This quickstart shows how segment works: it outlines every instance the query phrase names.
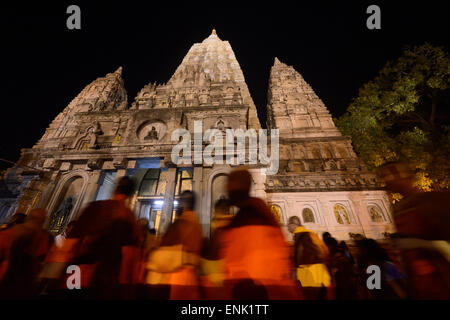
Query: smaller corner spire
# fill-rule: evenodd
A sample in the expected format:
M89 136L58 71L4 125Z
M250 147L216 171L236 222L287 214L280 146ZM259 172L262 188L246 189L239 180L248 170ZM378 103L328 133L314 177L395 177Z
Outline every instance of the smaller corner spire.
M275 57L274 60L274 65L277 65L281 63L277 57Z
M114 73L121 75L122 75L122 66L120 66Z

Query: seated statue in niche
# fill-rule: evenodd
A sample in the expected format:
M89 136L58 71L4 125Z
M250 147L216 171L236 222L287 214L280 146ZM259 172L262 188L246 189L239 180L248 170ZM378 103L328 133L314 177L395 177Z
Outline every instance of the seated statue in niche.
M383 222L384 220L384 219L382 215L377 208L372 206L371 208L370 206L369 212L371 219L374 222Z
M101 128L100 123L97 121L92 129L90 130L89 135L89 149L98 149L99 147L97 143L97 138L98 136L103 134L103 132Z
M67 197L63 202L60 207L60 209L56 211L51 215L50 220L49 227L50 231L54 231L59 232L60 229L65 225L66 221L70 214L74 206L75 200L73 197Z
M346 210L339 206L336 206L334 210L337 221L340 224L350 224L350 221L347 214Z
M216 129L220 131L224 134L226 134L226 129L230 129L232 127L227 127L223 119L219 118L216 122L215 125L212 126L211 129Z
M97 134L93 131L95 130L91 130L89 133L89 149L96 149L98 148L97 139Z
M148 140L152 141L154 140L158 140L158 134L155 127L153 125L150 131L148 131L147 136L144 137L144 140Z
M315 161L313 163L312 161L311 168L312 170L311 171L315 172L319 172L324 171L324 166L323 162Z
M336 163L334 161L330 161L329 164L330 170L334 171L338 170Z
M103 133L102 129L101 128L100 123L97 121L95 124L94 129L94 133L98 135L102 135Z
M295 168L296 170L295 166L296 168L294 161L288 161L286 167L286 172L294 172L296 171Z
M225 130L225 126L223 121L222 120L218 120L220 121L217 123L217 129L221 131L224 131Z

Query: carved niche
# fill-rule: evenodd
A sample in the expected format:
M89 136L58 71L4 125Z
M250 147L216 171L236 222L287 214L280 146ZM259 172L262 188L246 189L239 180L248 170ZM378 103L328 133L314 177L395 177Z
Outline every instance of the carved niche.
M167 128L166 124L161 121L147 121L140 126L137 132L137 136L140 141L144 143L154 143L160 141L165 137L167 132Z

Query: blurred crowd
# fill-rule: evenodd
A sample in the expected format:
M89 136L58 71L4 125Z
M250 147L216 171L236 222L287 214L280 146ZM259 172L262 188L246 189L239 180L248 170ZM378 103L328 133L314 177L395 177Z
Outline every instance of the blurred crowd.
M357 299L450 299L450 192L418 192L414 187L414 175L405 164L393 163L383 167L381 174L390 192L402 194L404 198L394 206L394 215L397 231L387 243L361 237L350 242L338 241L328 231L320 236L302 225L298 216L290 217L287 226L293 241L288 241L264 200L249 196L253 178L247 169L236 169L229 174L227 184L228 198L216 202L211 223L211 236L204 237L196 209L196 195L190 191L184 191L179 200L181 209L174 221L162 235L156 235L146 219L137 219L126 202L134 192L133 181L127 177L120 178L111 200L93 202L86 207L76 221L70 222L62 233L54 237L45 229L46 211L37 208L26 214L15 214L0 232L0 299L154 299L158 300L229 299L290 299L332 300Z

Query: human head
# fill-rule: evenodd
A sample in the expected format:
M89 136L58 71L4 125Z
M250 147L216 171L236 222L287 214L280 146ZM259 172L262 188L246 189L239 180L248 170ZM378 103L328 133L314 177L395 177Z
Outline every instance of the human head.
M25 224L32 226L38 227L42 227L43 223L44 224L46 217L46 211L43 209L32 209L28 214L25 221Z
M8 223L8 227L10 227L14 225L21 224L25 222L27 215L23 213L15 213L10 219Z
M125 176L121 178L120 179L117 185L115 192L116 196L118 194L125 195L127 198L134 194L135 189L135 186L133 180L129 177Z
M289 232L294 233L295 229L297 229L300 225L301 227L301 222L298 216L293 216L289 218L288 223L288 228Z
M330 252L334 253L334 252L338 251L339 248L338 241L334 238L330 236L331 237L329 237L325 239L324 238L324 242L327 246L329 248Z
M374 261L378 262L385 261L390 261L390 258L386 250L382 247L373 239L368 238L370 239L364 239L357 242L359 246L361 255L362 255L363 259L367 260L368 261Z
M229 196L230 202L233 206L234 205L238 206L242 201L246 200L249 196L250 191L252 182L252 177L249 171L243 168L234 170L230 173L228 177L227 188Z
M348 247L345 241L341 241L340 243L339 241L339 247L344 250L348 250Z
M380 178L384 180L386 184L387 189L391 192L396 193L400 193L404 195L409 194L413 192L414 188L415 175L412 169L404 162L396 161L398 162L393 162L387 163L380 168L379 173Z
M331 234L328 232L324 232L322 235L322 239L325 243L327 239L331 238Z
M183 211L192 211L195 209L196 199L194 192L188 190L181 192L180 201L180 205L183 209Z

